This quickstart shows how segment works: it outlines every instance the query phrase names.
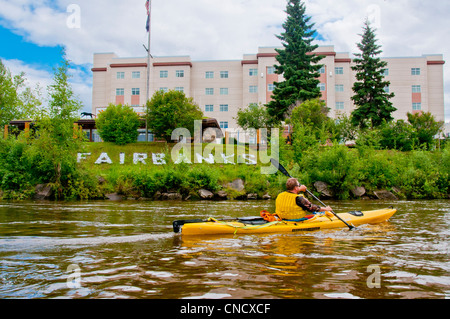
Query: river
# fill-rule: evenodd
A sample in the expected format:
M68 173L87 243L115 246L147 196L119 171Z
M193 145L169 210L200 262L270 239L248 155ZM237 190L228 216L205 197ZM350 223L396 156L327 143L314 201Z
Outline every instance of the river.
M258 215L261 209L274 211L274 201L173 202L107 201L72 202L0 202L0 299L61 298L73 299L80 298L182 299L186 298L211 299L305 299L312 298L379 299L405 299L424 298L441 299L450 297L449 249L450 219L450 200L434 201L404 201L392 202L368 201L344 201L328 202L337 212L386 208L392 205L399 211L388 223L361 226L355 231L343 229L307 233L227 236L186 239L172 232L172 221L178 219L250 216Z

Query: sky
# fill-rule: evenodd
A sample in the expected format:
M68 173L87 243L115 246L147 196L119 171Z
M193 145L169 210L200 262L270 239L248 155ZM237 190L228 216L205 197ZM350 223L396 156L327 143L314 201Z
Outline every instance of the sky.
M122 57L144 57L147 53L142 45L147 43L145 0L0 0L0 58L14 75L25 71L29 86L34 87L38 82L41 88L45 88L52 83L53 69L61 62L60 49L66 48L67 56L71 62L71 84L78 97L83 103L83 111L90 112L92 107L92 65L94 53L114 52ZM153 56L178 56L189 55L194 60L240 60L244 54L257 53L259 47L280 46L280 41L275 37L282 32L282 25L286 18L286 0L152 0L152 33L151 52ZM450 24L447 19L450 9L450 0L423 1L422 0L305 0L307 14L315 24L317 34L316 43L320 45L334 45L336 52L358 53L356 45L360 40L364 20L368 17L377 29L377 37L383 49L382 57L421 56L425 54L443 54L445 61L450 55ZM450 122L450 59L444 66L446 122Z

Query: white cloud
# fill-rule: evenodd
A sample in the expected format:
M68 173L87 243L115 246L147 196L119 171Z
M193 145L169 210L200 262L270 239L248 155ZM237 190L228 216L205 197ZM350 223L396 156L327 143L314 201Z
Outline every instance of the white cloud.
M0 58L4 64L10 71L12 75L17 75L24 72L26 80L25 85L33 89L39 89L44 105L47 98L47 87L53 83L53 74L36 65L30 65L26 64L22 61L16 60L9 60ZM69 70L70 78L70 82L74 92L79 100L83 103L83 110L81 111L91 112L92 94L92 80L86 76L85 71L81 68L76 67Z
M276 0L153 0L152 25L152 52L153 56L190 55L194 60L217 59L240 59L244 53L256 53L259 46L279 46L280 42L276 37L285 18L286 1ZM114 52L123 57L146 55L142 45L147 43L145 0L80 0L76 1L80 8L80 28L70 29L66 23L71 14L66 12L73 0L0 0L0 23L5 24L30 41L40 45L64 45L67 49L68 56L74 63L82 65L92 63L94 52ZM425 1L419 0L305 0L307 11L323 39L320 44L334 44L336 51L355 53L364 18L368 17L379 25L377 34L385 56L413 56L442 53L445 58L450 55L450 42L445 40L450 32L450 26L447 21L447 14L450 10L450 0ZM445 80L450 79L450 60L445 66ZM450 102L447 98L446 116L450 121ZM450 97L450 82L445 86L446 97ZM85 86L90 86L90 78Z

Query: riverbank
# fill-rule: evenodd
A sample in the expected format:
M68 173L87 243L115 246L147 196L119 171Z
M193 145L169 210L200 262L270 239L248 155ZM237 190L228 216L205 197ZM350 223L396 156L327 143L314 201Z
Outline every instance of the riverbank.
M123 199L158 200L179 200L272 199L284 190L286 177L280 174L261 174L261 168L271 166L261 162L262 154L253 151L254 156L246 146L235 146L222 154L220 148L205 153L206 144L197 155L193 146L190 158L179 158L172 160L173 145L154 143L138 143L125 146L118 146L108 143L89 143L76 155L78 160L77 176L72 176L64 186L45 183L38 186L31 181L27 188L17 190L3 189L0 193L0 198L8 199ZM349 149L345 147L322 147L319 151L307 151L296 161L289 148L283 148L280 153L280 161L289 171L318 196L325 199L449 199L450 169L450 148L437 152L413 151L414 152L378 151L370 149ZM192 164L196 156L200 156L202 164Z

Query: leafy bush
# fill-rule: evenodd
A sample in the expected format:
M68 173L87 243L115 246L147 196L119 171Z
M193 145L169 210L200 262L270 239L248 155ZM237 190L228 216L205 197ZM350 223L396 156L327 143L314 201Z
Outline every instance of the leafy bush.
M111 142L120 145L124 145L136 142L139 134L138 130L140 126L139 116L137 114L132 108L126 105L116 105L110 104L104 112L100 113L96 122L97 127L100 137L106 142Z

